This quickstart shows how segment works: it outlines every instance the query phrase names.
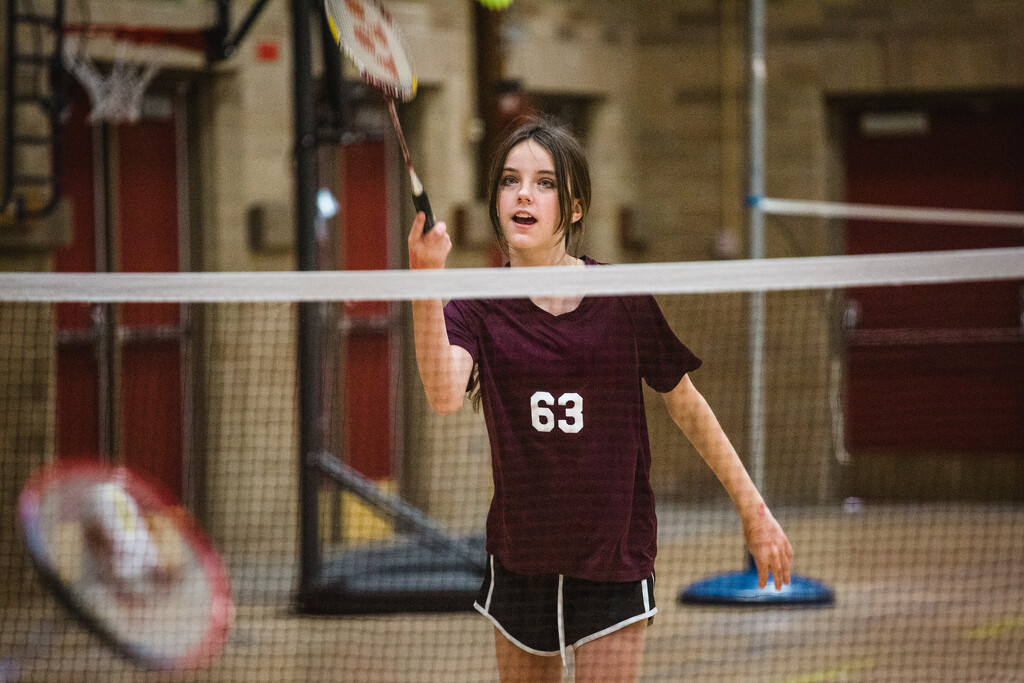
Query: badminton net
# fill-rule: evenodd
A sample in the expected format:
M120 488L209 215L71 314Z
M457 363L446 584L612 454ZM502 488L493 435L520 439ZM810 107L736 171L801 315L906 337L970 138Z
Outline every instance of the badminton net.
M656 619L647 632L642 680L1012 680L1021 675L1024 605L1024 338L1020 312L1024 255L1019 248L968 252L547 269L461 269L439 272L0 275L0 680L162 680L159 673L141 674L63 616L29 564L16 519L16 496L35 469L62 456L99 457L130 466L158 481L192 512L217 546L229 571L237 616L222 654L187 680L496 681L493 626L472 608L488 566L484 539L493 490L489 443L483 415L468 398L456 413L440 416L428 407L412 348L411 300L427 298L532 307L529 297L584 295L584 302L654 298L672 331L704 364L690 372L795 547L794 573L821 583L834 597L816 608L794 609L784 601L752 607L740 599L710 605L679 599L694 584L743 569L747 560L739 520L723 489L667 412L656 391L643 384L657 512ZM554 431L576 424L560 384L535 406L536 424ZM561 479L550 490L590 510L610 503L580 494L584 480ZM613 360L597 350L588 367L595 384ZM620 416L585 412L584 425L619 424ZM542 538L576 552L583 536ZM576 666L571 646L565 650L566 677ZM529 369L519 368L510 382L529 382Z

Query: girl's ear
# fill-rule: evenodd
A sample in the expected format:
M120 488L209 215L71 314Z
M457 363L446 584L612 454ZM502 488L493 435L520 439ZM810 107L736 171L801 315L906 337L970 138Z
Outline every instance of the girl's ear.
M582 207L578 199L574 199L573 202L572 214L572 218L571 223L575 223L581 219L583 215Z

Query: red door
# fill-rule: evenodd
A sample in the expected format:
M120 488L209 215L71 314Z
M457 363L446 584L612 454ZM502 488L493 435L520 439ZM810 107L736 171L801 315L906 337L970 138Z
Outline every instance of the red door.
M1024 333L1022 329L1023 282L1018 281L887 288L861 288L847 291L847 444L851 452L1002 454L1024 454ZM897 113L862 110L851 112L846 121L846 197L848 202L1024 212L1024 105L990 102L915 108ZM850 221L846 231L846 252L852 254L1024 246L1024 230L1006 228Z
M181 306L173 304L127 304L119 305L62 304L57 313L58 336L57 439L60 455L93 454L129 465L159 480L174 496L182 497L183 440L182 352L185 339ZM179 158L177 106L172 99L157 100L169 105L166 115L146 117L134 124L94 126L86 120L90 104L83 91L77 90L65 134L64 193L73 202L73 245L56 253L55 269L61 272L118 271L131 272L174 272L181 267L179 204Z
M55 312L58 340L57 369L57 452L62 455L95 455L107 452L104 413L106 408L100 384L106 381L105 373L101 372L101 360L106 354L101 344L103 324L102 320L107 307L100 305L58 304ZM73 240L70 246L55 252L55 270L61 272L95 272L103 254L95 225L97 213L93 167L94 130L86 121L89 109L88 98L79 89L71 102L63 140L62 190L72 207Z
M392 364L398 318L397 306L390 302L357 302L342 305L340 313L341 351L340 395L344 436L344 452L347 463L363 474L378 481L393 478L392 453L395 435ZM388 194L389 182L387 145L381 140L368 140L343 145L340 150L342 175L339 247L341 268L349 270L387 269L393 266L389 227Z
M130 303L121 307L119 319L121 455L126 463L154 477L180 498L182 493L183 436L182 365L183 335L181 306L176 304L148 304ZM180 270L177 125L174 115L144 119L136 124L117 126L117 152L118 270L125 272L174 272Z

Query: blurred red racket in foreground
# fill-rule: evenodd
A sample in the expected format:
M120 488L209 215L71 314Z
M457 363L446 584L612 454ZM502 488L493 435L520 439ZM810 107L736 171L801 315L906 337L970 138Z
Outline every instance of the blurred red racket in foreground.
M20 523L27 549L43 581L74 617L116 652L143 667L157 669L188 669L203 665L222 650L234 613L228 576L222 560L194 518L151 483L124 467L113 467L94 460L62 459L37 471L26 484L19 498Z

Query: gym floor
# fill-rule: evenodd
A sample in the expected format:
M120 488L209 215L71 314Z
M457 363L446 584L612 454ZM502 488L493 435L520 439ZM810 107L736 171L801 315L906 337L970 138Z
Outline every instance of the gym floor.
M738 524L727 510L663 509L660 514L660 539L656 593L659 613L647 636L643 681L763 681L777 683L811 683L821 681L1024 681L1024 509L1018 506L976 505L875 506L868 504L839 509L808 508L777 511L796 549L796 573L823 581L836 591L835 605L825 607L787 608L685 606L675 600L679 589L693 581L743 565ZM19 649L23 654L0 669L0 681L236 681L278 683L289 681L431 682L496 681L491 625L475 613L365 617L304 617L290 613L287 604L239 604L235 626L225 651L206 670L180 674L141 671L115 658L77 626L62 619L51 600L4 614L0 653Z

